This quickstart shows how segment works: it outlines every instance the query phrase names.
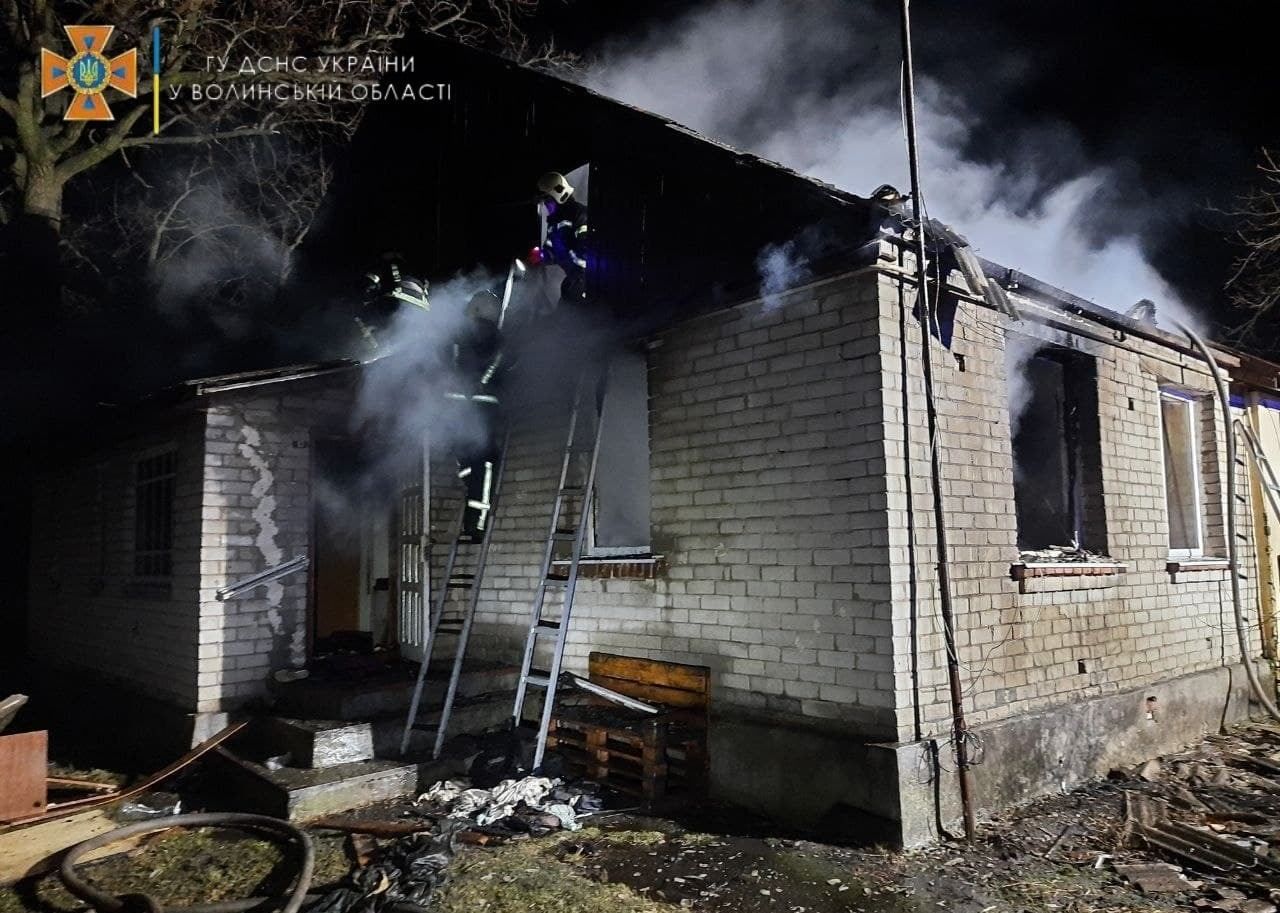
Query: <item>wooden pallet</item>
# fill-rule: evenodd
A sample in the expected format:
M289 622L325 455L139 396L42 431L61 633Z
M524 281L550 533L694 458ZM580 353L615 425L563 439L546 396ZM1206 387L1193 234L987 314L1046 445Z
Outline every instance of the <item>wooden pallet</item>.
M589 660L589 680L637 699L663 705L664 711L654 718L622 711L613 719L600 719L600 713L576 712L569 706L552 717L547 747L555 747L573 769L616 790L641 797L650 804L673 792L697 795L706 792L709 765L706 736L710 683L708 668L593 652ZM614 706L603 699L591 698L591 709Z

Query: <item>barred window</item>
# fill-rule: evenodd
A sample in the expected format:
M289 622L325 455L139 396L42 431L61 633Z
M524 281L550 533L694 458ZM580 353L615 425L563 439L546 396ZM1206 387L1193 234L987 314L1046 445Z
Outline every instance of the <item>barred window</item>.
M135 488L135 529L134 572L138 577L171 577L172 571L176 451L168 451L138 461L136 465Z

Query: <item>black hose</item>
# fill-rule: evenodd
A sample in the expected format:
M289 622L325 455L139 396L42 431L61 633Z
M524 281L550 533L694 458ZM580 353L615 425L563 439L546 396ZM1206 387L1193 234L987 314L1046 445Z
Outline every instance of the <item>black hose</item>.
M254 898L188 906L181 908L165 908L148 895L117 896L104 891L81 879L74 865L89 852L124 839L176 827L222 827L264 831L295 842L301 848L302 860L296 882L280 913L297 913L306 899L314 869L314 848L308 835L288 822L267 816L238 813L203 813L164 817L125 826L79 843L67 851L59 870L60 878L70 893L90 904L101 913L135 913L139 910L157 913L242 913L268 903L270 899Z

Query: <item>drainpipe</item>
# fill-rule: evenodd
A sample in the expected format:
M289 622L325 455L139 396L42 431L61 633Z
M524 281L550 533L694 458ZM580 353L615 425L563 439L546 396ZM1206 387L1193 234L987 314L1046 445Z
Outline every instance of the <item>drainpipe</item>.
M968 730L964 719L963 696L955 637L946 523L942 486L942 473L933 382L931 348L931 328L934 323L934 310L928 294L926 256L915 112L909 0L901 0L901 20L903 100L912 192L913 219L916 237L916 279L923 320L922 331L922 360L936 537L939 596L944 635L953 725L953 735L966 840L973 840L976 828L971 771L968 758Z
M1206 345L1196 332L1181 322L1174 321L1175 325L1184 332L1206 361L1214 379L1226 433L1226 479L1227 507L1226 516L1229 569L1233 607L1239 646L1249 684L1256 698L1274 719L1280 720L1280 709L1262 686L1250 656L1247 627L1245 621L1238 572L1238 549L1236 535L1236 467L1235 426L1232 418L1228 388L1221 370Z

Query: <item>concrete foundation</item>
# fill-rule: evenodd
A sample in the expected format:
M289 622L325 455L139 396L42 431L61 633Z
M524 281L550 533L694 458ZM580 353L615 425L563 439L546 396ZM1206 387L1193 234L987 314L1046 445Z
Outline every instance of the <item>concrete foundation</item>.
M944 829L959 831L960 807L953 757L947 744L936 745L943 770L940 777L933 776L934 742L873 743L845 734L789 725L766 719L724 715L715 720L711 731L712 787L715 796L790 823L849 838L912 847L938 840ZM1043 795L1067 789L1083 781L1192 744L1227 725L1247 719L1252 708L1245 669L1238 664L1166 680L1147 687L1070 704L975 729L983 752L973 771L979 816ZM1260 665L1259 673L1269 685L1271 675Z

